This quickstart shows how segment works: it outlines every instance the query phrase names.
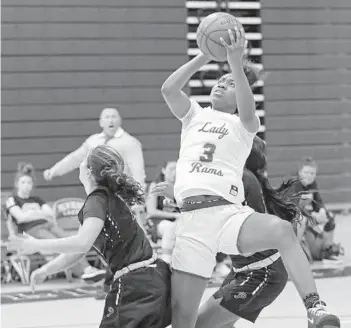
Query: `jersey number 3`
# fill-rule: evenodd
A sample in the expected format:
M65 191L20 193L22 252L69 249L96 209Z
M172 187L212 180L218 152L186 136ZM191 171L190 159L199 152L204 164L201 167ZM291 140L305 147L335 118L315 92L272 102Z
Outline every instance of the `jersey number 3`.
M198 159L203 162L212 162L213 160L213 155L216 149L216 147L215 145L210 143L206 143L203 147L204 148L203 155Z

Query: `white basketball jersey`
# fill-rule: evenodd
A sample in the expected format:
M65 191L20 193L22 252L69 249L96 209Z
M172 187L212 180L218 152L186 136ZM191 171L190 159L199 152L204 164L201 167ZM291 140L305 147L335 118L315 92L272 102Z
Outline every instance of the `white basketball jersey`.
M196 102L191 99L191 108L184 118L181 119L183 124L181 136L181 144L179 158L177 164L176 173L175 196L178 203L185 198L198 195L219 195L233 203L240 204L244 201L244 190L242 180L243 170L246 160L250 153L252 147L253 139L256 133L251 133L246 130L242 124L238 116L216 111L210 108L203 108Z

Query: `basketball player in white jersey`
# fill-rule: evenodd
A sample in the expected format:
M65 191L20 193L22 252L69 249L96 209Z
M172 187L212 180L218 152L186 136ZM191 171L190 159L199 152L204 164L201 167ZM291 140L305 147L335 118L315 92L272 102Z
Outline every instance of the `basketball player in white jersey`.
M243 56L245 45L245 33L243 29L235 28L234 32L228 31L231 42L230 46L221 40L227 51L227 59L232 73L222 77L211 91L212 108L203 109L185 94L182 89L195 72L211 60L204 55L200 54L174 72L162 85L162 94L170 109L182 123L181 146L176 172L175 195L178 204L182 205L182 213L178 223L175 246L172 261L172 327L194 327L196 322L198 307L215 263L216 252L247 255L260 251L271 249L278 249L292 280L305 304L308 313L309 327L341 326L339 319L325 310L325 304L320 300L309 264L289 223L272 215L255 213L250 207L241 205L244 200L243 184L241 179L245 162L251 150L253 139L259 128L259 119L255 113L255 102L248 78L251 69L244 69ZM237 108L239 116L233 115Z

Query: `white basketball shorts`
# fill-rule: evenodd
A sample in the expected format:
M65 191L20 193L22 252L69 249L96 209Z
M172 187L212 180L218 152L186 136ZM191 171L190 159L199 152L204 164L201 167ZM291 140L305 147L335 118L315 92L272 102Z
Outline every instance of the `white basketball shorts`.
M182 213L177 222L176 235L176 242L172 257L172 268L176 270L196 275L205 278L210 278L216 263L215 257L218 252L229 254L240 254L237 247L237 243L241 227L246 219L255 211L251 207L233 204L229 204L207 208L198 209Z

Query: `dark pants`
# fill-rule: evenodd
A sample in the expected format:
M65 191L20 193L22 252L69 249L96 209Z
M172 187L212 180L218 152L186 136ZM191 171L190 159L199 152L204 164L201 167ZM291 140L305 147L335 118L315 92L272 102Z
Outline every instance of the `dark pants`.
M161 260L157 260L153 265L130 272L114 281L112 285L111 290L107 295L105 303L103 318L100 325L101 328L159 328L168 326L171 322L171 272L168 265Z
M229 311L238 316L251 322L255 322L261 311L275 300L283 290L288 280L288 275L281 259L279 259L269 266L258 270L235 273L233 270L224 281L221 287L213 296L215 299L222 298L220 305Z

